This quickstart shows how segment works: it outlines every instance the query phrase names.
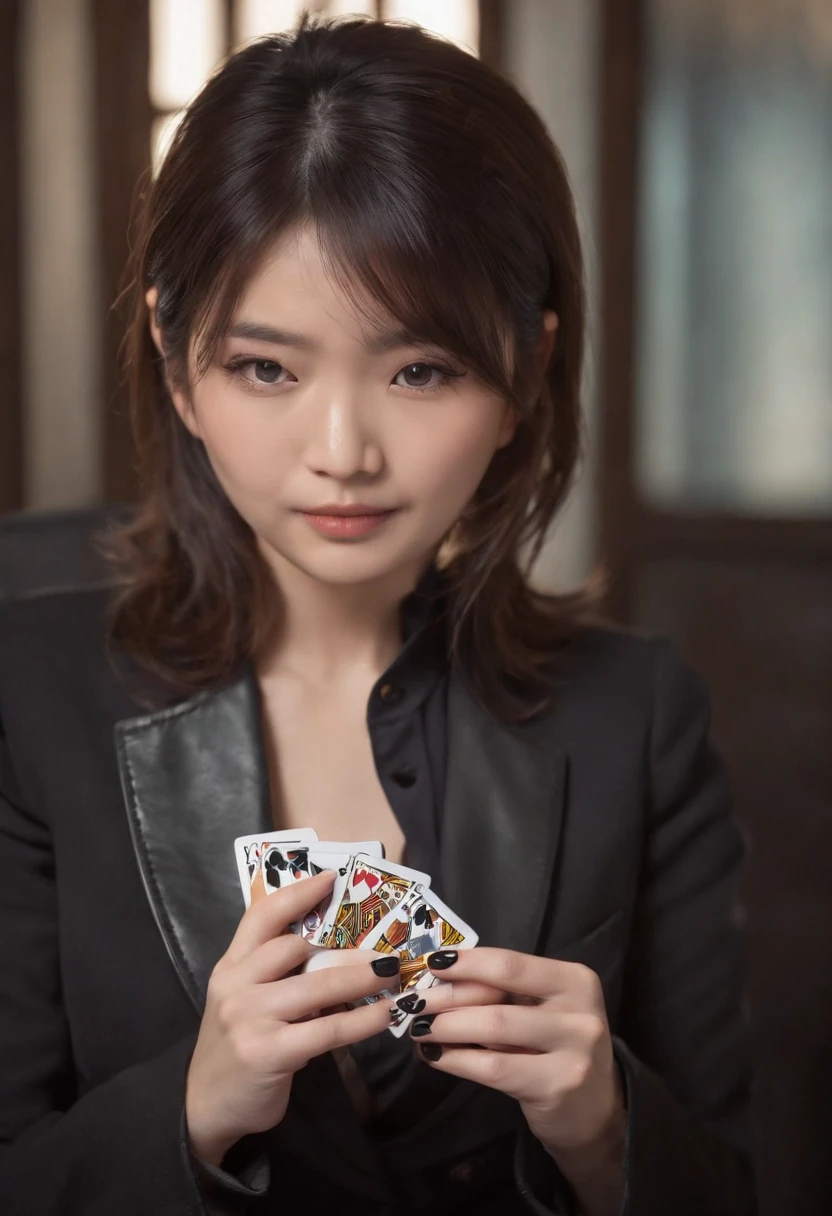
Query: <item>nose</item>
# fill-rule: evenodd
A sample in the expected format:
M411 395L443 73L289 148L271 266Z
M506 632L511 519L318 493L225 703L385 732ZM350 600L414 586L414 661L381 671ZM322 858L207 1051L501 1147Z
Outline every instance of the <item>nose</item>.
M344 392L332 395L313 413L306 453L307 464L316 474L342 480L361 475L374 476L381 472L383 465L383 454L378 440L370 432L370 428L357 403Z

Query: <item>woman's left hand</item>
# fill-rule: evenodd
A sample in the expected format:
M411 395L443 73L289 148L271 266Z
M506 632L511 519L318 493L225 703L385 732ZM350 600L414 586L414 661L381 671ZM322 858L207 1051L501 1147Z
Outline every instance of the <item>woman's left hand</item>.
M439 951L427 959L434 976L449 983L418 992L425 1002L409 1028L423 1058L434 1068L496 1089L517 1100L533 1134L557 1161L585 1162L589 1171L594 1160L619 1155L623 1148L626 1118L600 981L594 972L582 965L495 948L475 948L457 951ZM490 1003L462 1004L466 992L478 992L490 996Z

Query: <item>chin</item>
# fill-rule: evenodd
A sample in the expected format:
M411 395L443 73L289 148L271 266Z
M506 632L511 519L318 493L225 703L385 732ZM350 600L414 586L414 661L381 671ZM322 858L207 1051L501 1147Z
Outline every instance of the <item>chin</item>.
M394 550L389 546L374 544L372 540L339 542L324 539L302 546L283 546L261 538L259 544L264 557L271 566L279 582L281 566L288 564L309 578L330 586L347 586L378 581L393 576L396 572L419 562L417 554L410 550L403 551L400 545ZM429 548L423 547L418 552L425 552L425 560Z

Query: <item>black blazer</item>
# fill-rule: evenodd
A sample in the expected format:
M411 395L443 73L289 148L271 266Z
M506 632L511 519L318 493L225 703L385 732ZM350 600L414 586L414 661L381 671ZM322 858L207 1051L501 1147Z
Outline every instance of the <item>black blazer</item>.
M428 1118L382 1145L369 1142L329 1056L312 1062L297 1075L287 1117L273 1132L240 1145L240 1170L209 1191L188 1155L183 1116L184 1082L211 969L228 945L243 909L231 849L232 837L271 826L257 683L250 669L225 689L150 713L115 679L104 652L106 591L93 589L26 596L0 605L0 1209L11 1216L154 1216L255 1212L568 1212L572 1202L549 1159L524 1128L515 1104L487 1089L447 1078L447 1090ZM555 708L519 729L497 725L451 676L441 875L445 898L480 934L481 943L581 961L600 974L628 1103L625 1212L632 1216L748 1216L755 1210L746 1144L748 1091L737 883L743 848L722 769L707 742L708 708L703 686L666 641L586 628L561 655ZM502 1192L491 1178L509 1145L515 1179Z

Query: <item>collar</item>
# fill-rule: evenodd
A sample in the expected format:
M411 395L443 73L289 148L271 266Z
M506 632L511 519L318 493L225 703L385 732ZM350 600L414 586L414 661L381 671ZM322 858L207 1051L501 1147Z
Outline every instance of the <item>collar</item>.
M400 616L403 645L399 653L377 680L370 695L368 722L370 726L382 714L387 722L411 713L423 703L447 673L449 666L449 651L447 629L448 585L447 575L432 563L423 573L416 586L403 600L400 607Z

